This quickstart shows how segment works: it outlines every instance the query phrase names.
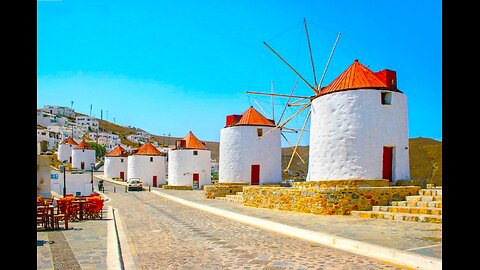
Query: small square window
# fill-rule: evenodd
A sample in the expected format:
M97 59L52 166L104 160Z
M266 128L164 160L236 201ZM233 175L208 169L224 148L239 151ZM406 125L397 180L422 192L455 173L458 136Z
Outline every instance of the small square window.
M193 153L193 155L198 155L198 151L196 150L194 150Z
M381 99L382 105L391 105L392 97L392 93L388 92L382 92L381 95Z
M257 132L258 137L259 137L263 135L263 129L259 128L258 127Z
M153 157L150 157L150 162L153 162Z
M124 160L122 159L119 160L123 163Z

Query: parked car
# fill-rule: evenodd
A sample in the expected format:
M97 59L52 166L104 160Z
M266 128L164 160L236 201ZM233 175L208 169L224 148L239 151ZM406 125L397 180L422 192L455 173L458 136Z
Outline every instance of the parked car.
M143 190L143 185L142 181L138 178L130 178L127 183L128 189L129 191L133 189L137 190Z

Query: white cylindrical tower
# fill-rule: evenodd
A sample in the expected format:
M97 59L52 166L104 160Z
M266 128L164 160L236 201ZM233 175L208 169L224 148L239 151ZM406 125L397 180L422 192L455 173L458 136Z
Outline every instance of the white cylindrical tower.
M90 145L84 140L82 142L75 147L72 151L72 167L75 168L85 170L90 170L92 169L91 164L96 162L96 154L94 149L92 149Z
M59 144L57 153L57 157L59 161L64 162L67 164L72 162L72 149L79 144L71 137L69 137Z
M267 119L252 107L251 107L241 115L233 115L227 116L227 122L226 127L221 130L220 137L219 172L219 182L245 182L254 185L260 184L279 183L282 181L281 170L281 134L278 128L267 134L265 134L275 127L274 121Z
M312 101L311 116L308 181L367 179L387 179L394 181L401 179L410 179L407 99L405 95L396 88L396 75L394 71L384 70L374 73L356 60L353 64L329 85L322 89L319 95Z
M190 131L185 137L180 140L177 140L175 144L175 148L168 152L168 184L174 186L190 186L194 189L203 189L203 186L211 184L211 168L210 164L211 156L211 151L209 151L205 144L198 140L198 138Z
M127 171L128 169L127 165L128 161L128 154L126 150L119 145L110 152L105 156L104 171L104 176L108 178L120 178L124 180L128 179Z
M128 179L134 178L138 178L142 181L144 186L150 186L159 187L164 184L166 184L165 161L165 158L160 151L153 146L149 141L140 147L137 152L129 156L128 155L128 160L127 171Z

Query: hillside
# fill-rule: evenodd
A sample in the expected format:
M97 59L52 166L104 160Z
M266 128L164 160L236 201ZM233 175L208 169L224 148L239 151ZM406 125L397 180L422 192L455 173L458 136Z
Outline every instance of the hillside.
M411 179L420 180L426 180L427 183L434 183L438 185L442 185L442 142L427 138L418 137L420 138L410 138L409 143ZM305 160L305 164L295 155L290 168L291 174L284 172L282 174L282 179L302 179L306 178L308 163L308 146L299 146L297 150L301 157ZM100 129L118 134L124 144L134 147L139 147L136 144L126 140L126 136L142 130L120 126L104 120L99 119ZM180 137L171 137L155 135L152 134L153 138L161 145L173 145ZM207 147L211 152L212 159L219 160L219 142L205 141ZM286 168L290 159L291 155L293 151L290 147L282 148L282 168Z

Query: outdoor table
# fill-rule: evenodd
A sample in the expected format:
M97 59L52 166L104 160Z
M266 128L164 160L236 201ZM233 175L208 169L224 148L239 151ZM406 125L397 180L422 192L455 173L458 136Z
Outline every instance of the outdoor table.
M75 199L70 202L72 203L77 203L79 206L79 220L83 220L83 204L88 202L87 201L86 199Z

